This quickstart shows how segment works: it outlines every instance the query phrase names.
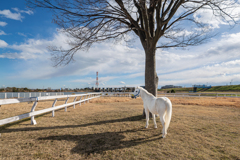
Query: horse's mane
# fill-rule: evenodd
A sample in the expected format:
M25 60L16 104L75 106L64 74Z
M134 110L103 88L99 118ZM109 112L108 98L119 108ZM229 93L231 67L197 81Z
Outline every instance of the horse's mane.
M148 94L155 97L152 93L150 93L145 89L139 86L138 87L138 88L144 91Z

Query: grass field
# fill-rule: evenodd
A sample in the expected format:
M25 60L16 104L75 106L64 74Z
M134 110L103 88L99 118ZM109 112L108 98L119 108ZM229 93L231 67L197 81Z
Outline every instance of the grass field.
M66 113L62 110L56 111L55 117L51 117L51 113L36 117L37 125L34 126L30 125L30 119L27 119L0 127L0 159L236 159L240 159L240 99L236 98L171 98L173 105L173 115L166 139L161 138L161 128L160 120L157 118L158 129L154 129L152 120L150 120L149 128L145 130L145 119L141 117L143 104L141 98L134 99L117 97L119 98L101 98L93 100L89 103L83 104L73 109L71 106ZM0 119L28 112L31 108L32 104L24 103L20 104L2 106L0 110ZM52 101L47 101L38 103L38 109L51 107ZM60 101L57 105L65 102Z
M230 93L234 92L238 92L239 94L240 90L240 85L228 85L226 86L211 86L213 87L208 89L204 88L199 88L198 87L197 92L221 92L219 93L224 92L229 93L230 91ZM186 92L193 91L193 88L191 87L187 87L189 88L176 88L162 89L158 89L159 92L164 92L171 91L173 89L177 92Z

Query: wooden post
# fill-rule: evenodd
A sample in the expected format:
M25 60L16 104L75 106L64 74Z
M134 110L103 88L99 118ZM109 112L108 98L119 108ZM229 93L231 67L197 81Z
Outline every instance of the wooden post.
M53 106L54 108L57 101L57 97L53 103L52 108ZM55 111L53 109L52 113L52 117L56 116L55 115Z
M69 96L65 102L66 105L67 103L69 98ZM65 108L65 112L67 112L67 105Z

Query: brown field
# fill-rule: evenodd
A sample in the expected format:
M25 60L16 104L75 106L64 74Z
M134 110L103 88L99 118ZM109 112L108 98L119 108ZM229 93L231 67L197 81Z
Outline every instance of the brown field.
M51 117L51 113L49 113L36 117L37 125L34 126L30 125L30 118L26 119L0 127L0 159L236 159L240 159L240 98L171 98L173 105L173 115L166 139L161 138L161 128L160 120L157 118L158 129L154 129L152 120L150 120L149 128L145 130L145 119L141 117L143 104L141 98L133 99L132 98L103 98L95 99L86 104L76 105L76 109L69 107L66 113L64 109L56 111L55 117ZM5 105L0 108L0 119L22 114L30 111L33 104L21 103L22 104ZM51 107L53 101L45 101L38 104L36 110ZM64 100L57 102L57 105L63 104Z

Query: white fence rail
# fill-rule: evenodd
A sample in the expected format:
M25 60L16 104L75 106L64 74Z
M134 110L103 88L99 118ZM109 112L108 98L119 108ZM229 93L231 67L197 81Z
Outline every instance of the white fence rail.
M16 98L24 98L35 97L50 96L64 95L64 92L6 92L4 93L0 93L0 99Z
M240 93L158 93L158 97L164 97L162 96L169 97L225 97L240 98Z
M37 125L35 118L34 120L34 116L38 115L52 111L52 116L54 117L55 114L54 111L65 107L65 111L67 111L67 107L69 106L73 106L74 109L76 104L82 105L80 104L82 103L89 102L91 99L100 97L100 93L90 93L88 94L69 95L52 96L38 97L21 98L17 99L6 99L0 100L0 106L2 105L18 103L25 102L31 102L35 101L35 102L32 107L31 112L8 118L2 119L0 121L0 125L2 125L17 121L26 118L31 117L31 124L35 125L36 123ZM49 100L51 99L55 99L53 103L51 108L43 109L44 110L35 111L37 105L39 101ZM55 106L56 103L58 98L67 98L64 105ZM73 102L69 103L67 103L70 97L75 97Z

